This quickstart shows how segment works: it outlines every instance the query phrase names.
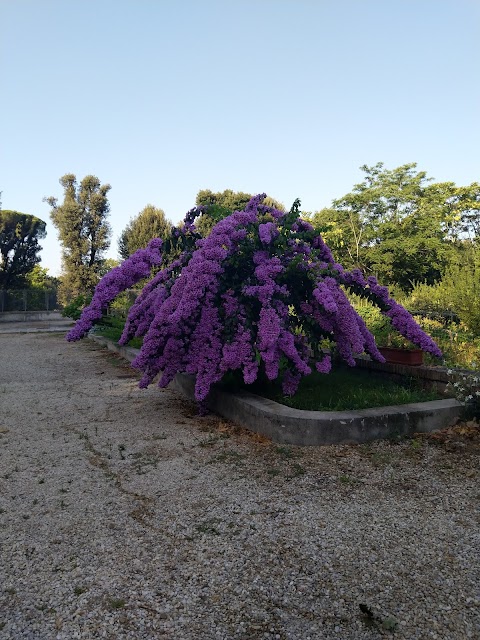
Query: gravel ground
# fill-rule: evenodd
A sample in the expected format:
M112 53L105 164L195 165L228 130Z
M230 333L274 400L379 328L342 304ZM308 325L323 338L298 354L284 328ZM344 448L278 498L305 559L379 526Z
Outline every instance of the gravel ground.
M446 433L395 443L310 448L280 447L212 416L198 418L195 406L171 390L137 389L137 376L121 359L89 340L69 345L60 334L0 334L0 638L45 640L82 638L206 640L225 639L357 640L390 637L411 640L480 638L479 469L479 437L474 423Z

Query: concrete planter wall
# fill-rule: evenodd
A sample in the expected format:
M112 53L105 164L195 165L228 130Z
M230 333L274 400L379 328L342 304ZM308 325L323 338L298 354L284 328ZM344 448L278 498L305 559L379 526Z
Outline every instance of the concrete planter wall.
M355 358L357 368L368 370L368 372L380 374L385 374L393 378L404 377L409 377L418 379L426 389L433 388L443 393L449 381L446 367L425 366L427 365L412 366L395 363L381 363L371 360L367 355Z
M428 432L443 428L456 422L460 414L462 406L454 400L449 399L429 402L341 412L303 411L290 408L267 399L246 392L231 394L214 387L210 394L208 405L211 410L238 424L263 435L280 444L288 444L305 446L369 442L368 441L387 438L392 439L412 435L417 432ZM193 400L195 382L193 377L185 374L177 374L170 386ZM131 362L139 351L130 347L122 347L104 337L91 334L91 338L110 349L119 353ZM362 365L366 368L369 361L365 360Z
M230 394L215 388L210 393L208 405L211 410L253 431L264 435L278 443L306 446L313 445L346 444L357 444L379 439L395 439L406 436L410 436L417 432L428 432L443 428L456 421L460 413L461 405L454 400L449 399L436 401L351 411L306 411L294 409L267 399L245 392ZM194 377L184 374L177 374L172 384L173 388L183 392L190 399L194 400Z

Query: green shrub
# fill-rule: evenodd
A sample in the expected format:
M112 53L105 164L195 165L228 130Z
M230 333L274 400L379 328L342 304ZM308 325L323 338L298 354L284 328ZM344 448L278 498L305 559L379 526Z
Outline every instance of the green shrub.
M130 290L126 290L120 294L109 304L108 309L109 315L115 316L121 318L126 319L129 310L135 301L136 298L140 291Z
M435 312L445 315L456 315L459 320L474 336L480 336L480 247L471 245L464 248L456 263L452 263L447 269L443 279L435 285L429 285L416 283L407 299L403 303L410 312L420 311Z
M117 316L103 316L101 320L95 325L95 334L101 335L118 343L124 329L125 319ZM130 347L141 348L143 342L143 338L132 338L128 343Z
M91 297L80 295L72 300L69 304L65 305L62 311L62 316L71 318L74 320L78 320L84 307L90 303Z
M354 302L355 309L363 319L370 332L374 335L377 345L381 347L385 346L405 348L416 348L411 342L399 334L392 326L390 318L383 316L378 308L371 305L361 305L357 307Z
M427 318L422 318L416 317L417 322L421 325L423 329L431 335L442 351L444 355L444 364L450 367L474 370L480 369L480 336L475 336L463 323L449 323L441 322ZM435 365L439 363L430 358L429 354L425 354L425 363Z
M474 370L480 369L480 335L471 330L465 323L452 321L451 317L457 317L453 311L447 309L439 303L440 298L435 296L438 292L438 286L432 286L416 284L412 293L404 303L422 329L434 339L444 354L444 364L449 367L462 368ZM366 301L354 296L349 296L356 310L364 320L369 330L374 336L378 346L392 346L408 348L410 344L392 328L389 319L383 316L378 309ZM424 360L427 365L439 366L438 360L425 354ZM415 310L420 310L424 313L429 312L433 317L415 314ZM434 295L429 298L432 291Z

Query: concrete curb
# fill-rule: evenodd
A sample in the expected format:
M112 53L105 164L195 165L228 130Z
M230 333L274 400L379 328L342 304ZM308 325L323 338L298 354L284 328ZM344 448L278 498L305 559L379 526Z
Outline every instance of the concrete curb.
M0 335L9 334L17 334L21 333L25 334L36 333L67 333L73 326L73 321L63 318L59 320L30 321L8 322L0 322Z
M449 399L428 402L341 412L307 411L294 409L247 392L228 393L215 388L210 393L208 405L211 410L238 424L267 437L280 444L307 446L360 443L378 439L394 439L412 435L417 432L429 432L447 427L458 419L462 405L455 400ZM140 351L129 347L123 347L106 338L92 334L89 337L109 349L118 353L130 362ZM186 374L177 374L170 386L186 395L189 399L194 399L194 378Z
M60 311L55 310L51 311L16 311L0 312L0 323L19 322L24 322L55 321L63 321L65 320Z
M90 333L88 337L99 344L120 355L129 362L132 362L135 357L139 354L140 350L135 348L126 346L122 346L110 339L103 336L97 335Z

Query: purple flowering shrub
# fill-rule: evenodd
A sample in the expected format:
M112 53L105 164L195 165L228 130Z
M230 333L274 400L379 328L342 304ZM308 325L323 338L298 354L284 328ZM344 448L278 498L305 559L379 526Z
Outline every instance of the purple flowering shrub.
M335 343L339 356L352 367L355 355L366 353L376 360L384 361L364 322L351 305L342 286L376 303L400 333L425 351L442 356L436 344L373 277L365 278L359 270L349 272L334 261L331 251L311 225L299 217L299 201L286 213L263 204L264 194L251 199L244 211L237 211L216 223L208 237L202 238L196 233L194 220L204 210L200 208L189 210L182 227L175 229L163 253L177 250L176 257L149 281L130 310L120 343L125 344L134 336L143 336L143 347L132 365L144 372L139 386L146 387L161 372L160 386L166 386L179 371L196 376L195 397L200 404L204 403L212 385L222 380L228 372L241 372L245 384L252 384L260 374L271 380L281 377L285 395L294 395L301 377L310 374L313 366L318 372L327 373L331 370L331 355L319 347L325 339ZM156 239L106 275L98 285L91 303L66 338L74 341L84 336L116 295L148 275L152 267L161 263L161 240Z
M152 267L161 263L162 259L161 247L163 242L159 237L152 240L146 248L137 251L119 266L114 268L105 275L97 286L90 304L84 308L80 317L73 328L67 335L67 341L73 341L78 340L86 335L95 322L100 320L109 303L120 293L141 280L150 276Z

